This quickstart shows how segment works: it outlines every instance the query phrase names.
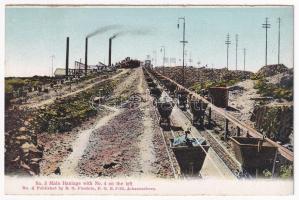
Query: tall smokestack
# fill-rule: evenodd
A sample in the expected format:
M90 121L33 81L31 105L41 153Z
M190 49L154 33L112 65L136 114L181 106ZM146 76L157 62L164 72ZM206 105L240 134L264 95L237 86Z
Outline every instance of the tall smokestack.
M85 75L87 75L87 68L88 62L87 64L88 61L88 57L87 59L88 53L88 37L86 37L85 46Z
M111 66L111 54L112 42L112 38L109 38L109 55L108 66Z
M69 37L67 37L66 42L66 69L65 67L66 70L65 75L68 76L69 62Z

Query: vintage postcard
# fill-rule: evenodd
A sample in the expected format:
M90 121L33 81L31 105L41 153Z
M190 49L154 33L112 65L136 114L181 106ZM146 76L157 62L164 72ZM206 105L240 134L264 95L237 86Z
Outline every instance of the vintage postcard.
M5 194L13 195L17 194L112 195L292 195L294 187L294 119L294 5L288 5L186 5L161 5L31 4L8 4L4 5L5 28L4 55L4 162Z

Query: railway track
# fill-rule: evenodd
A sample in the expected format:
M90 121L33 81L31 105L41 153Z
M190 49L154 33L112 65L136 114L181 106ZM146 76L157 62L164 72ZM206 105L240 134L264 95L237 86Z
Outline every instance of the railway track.
M180 169L175 156L171 149L170 148L170 139L172 139L176 137L184 135L184 130L172 120L170 120L171 124L169 130L164 130L163 128L159 127L164 144L167 151L168 157L170 161L175 178L184 179L189 178L189 177L180 173ZM218 154L219 151L214 150L216 145L215 142L210 144L213 149L217 154L219 158L223 163L223 165L227 165L227 162L223 162L223 159ZM155 115L156 119L155 119L158 124L159 121L159 114L156 108L155 109ZM186 114L187 115L189 120L192 119L189 113L187 111ZM218 169L217 169L221 176L222 176L222 172ZM201 135L203 139L204 138L210 143L208 139ZM202 178L202 176L199 172L199 178ZM212 159L207 156L206 160L207 159ZM192 137L197 138L193 134ZM214 163L213 159L210 162ZM236 168L238 167L233 166Z
M225 147L214 137L212 132L209 130L205 128L203 130L199 130L197 129L200 133L201 136L206 139L209 144L210 144L211 148L215 151L217 155L230 170L237 178L251 178L252 176L242 168L240 163L235 159L233 155L231 155ZM181 110L188 120L192 123L192 118L191 114L187 111L185 111Z
M249 136L256 138L263 138L263 133L259 132L255 129L249 125L239 120L232 115L226 112L226 110L222 108L217 107L209 101L193 91L190 90L179 84L175 81L151 69L145 69L146 72L151 74L151 77L157 80L157 79L162 80L161 83L166 84L171 84L176 85L177 89L182 90L188 93L188 95L192 95L192 97L202 101L210 106L210 112L212 111L216 113L221 117L225 118L227 123L231 124L235 127L244 132ZM291 162L293 162L294 158L294 153L285 147L274 141L266 137L264 139L272 145L278 148L279 155L281 155L285 159Z
M240 164L220 143L212 134L209 130L205 129L200 131L200 134L203 138L207 140L211 147L216 153L225 166L227 166L232 173L238 178L249 178L251 177L247 172L243 170ZM161 133L163 136L164 142L169 152L171 150L170 147L169 139L171 139L169 137L167 142L165 139L165 135L169 135L173 138L181 135L177 132L172 130L172 128L171 127L169 131L166 131L161 128L160 127ZM192 123L192 117L190 113L188 111L184 111L180 109L189 121ZM169 156L169 158L171 163L176 163L176 161L174 155L171 156L173 157ZM157 111L155 108L155 112L156 116L158 116ZM164 85L160 83L162 82L156 81L162 86ZM164 91L169 95L165 89L165 87L163 87ZM173 122L171 121L171 122L173 126ZM179 177L179 172L177 174Z
M180 136L184 135L184 130L179 126L172 120L170 120L170 123L169 130L164 130L163 128L159 127L159 128L164 145L167 152L168 158L170 162L171 167L175 178L178 179L186 179L190 178L190 177L181 173L179 165L173 152L171 148L170 149L171 144L170 143L170 139L173 139ZM159 119L160 119L158 111L156 107L154 108L155 118L156 123L159 123ZM198 177L201 178L202 178L202 176L199 171ZM192 176L193 178L195 177L193 176Z
M163 138L163 143L165 147L169 161L170 161L171 168L175 179L176 179L180 178L180 174L181 175L178 168L176 166L177 164L173 154L170 153L172 153L170 147L169 142L166 140L164 131L160 126L159 128L161 136L162 140ZM156 107L155 109L154 107L155 119L156 123L160 122L159 121L159 117L157 111Z
M240 164L233 157L220 143L212 134L210 131L204 128L204 129L200 131L201 136L203 136L208 142L212 148L217 154L219 157L224 163L231 171L236 177L240 178L244 177L242 168ZM192 122L192 118L191 114L187 111L182 111L186 117L190 122Z

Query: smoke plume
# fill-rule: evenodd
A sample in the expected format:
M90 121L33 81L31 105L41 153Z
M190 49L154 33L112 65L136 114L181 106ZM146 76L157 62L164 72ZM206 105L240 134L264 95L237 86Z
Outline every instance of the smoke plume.
M121 25L108 25L103 27L102 27L88 34L86 37L89 38L102 33L106 32L110 30L118 29L122 27Z
M128 30L120 31L116 33L112 36L111 35L110 39L114 39L120 36L127 35L148 35L152 33L152 30L151 29L147 29L143 28L145 29L136 29Z

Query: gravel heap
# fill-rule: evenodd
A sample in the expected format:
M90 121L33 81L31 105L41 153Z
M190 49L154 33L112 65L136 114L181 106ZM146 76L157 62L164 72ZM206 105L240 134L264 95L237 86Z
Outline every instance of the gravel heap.
M8 174L31 175L39 174L40 170L39 165L43 155L43 147L37 144L37 134L34 128L35 124L33 116L35 115L33 111L29 110L25 111L21 110L14 108L16 109L10 109L5 112L6 117L5 122L5 173Z
M256 74L256 75L266 77L273 76L280 73L286 72L290 69L285 66L286 65L280 64L277 64L273 65L267 65L262 67Z
M191 87L193 85L197 82L216 81L247 78L245 79L248 79L254 73L246 71L245 72L237 70L228 70L225 68L220 69L206 68L200 68L186 67L185 70L185 83L187 87ZM165 67L164 71L166 76L174 80L179 83L183 82L182 81L182 67ZM163 74L163 67L156 67L155 70L156 70L160 73Z

